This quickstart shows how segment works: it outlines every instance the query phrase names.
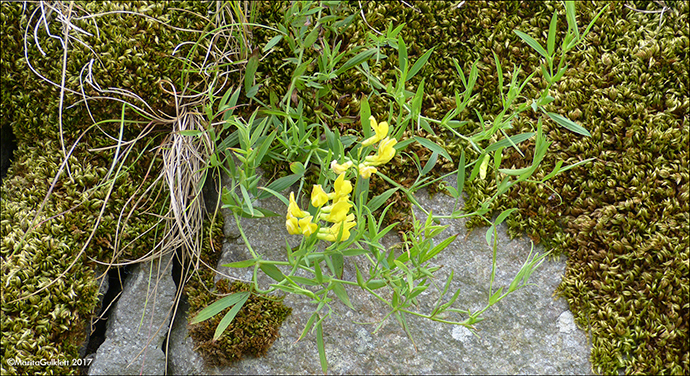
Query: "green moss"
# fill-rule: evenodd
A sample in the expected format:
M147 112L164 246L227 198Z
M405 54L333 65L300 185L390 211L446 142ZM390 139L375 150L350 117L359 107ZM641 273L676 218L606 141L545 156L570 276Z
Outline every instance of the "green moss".
M263 356L279 336L279 329L282 323L291 312L291 308L284 306L281 302L254 294L251 294L243 307L219 339L214 342L213 337L217 326L230 308L227 309L209 320L190 326L189 332L195 343L195 350L199 352L209 364L223 366L242 359L245 355L256 356ZM219 281L216 285L216 293L225 295L245 291L250 291L250 285L235 281L231 286L226 279ZM207 300L200 306L194 306L189 310L202 309L216 300Z
M252 293L242 308L220 338L214 342L213 337L219 323L230 308L211 318L200 323L189 326L189 333L195 344L195 350L203 356L207 363L214 365L227 365L246 356L263 356L279 336L278 332L281 324L291 312L291 308L284 306L281 299ZM207 269L196 270L196 275L185 285L185 292L190 307L188 314L190 318L225 295L238 292L251 291L250 285L239 282L230 283L227 279L223 279L214 284L215 272ZM201 255L202 260L209 265L216 265L220 256L223 238L221 217L214 224L207 223L205 227L207 233L204 238L213 240L204 243Z
M98 304L98 284L95 277L103 271L93 260L104 262L137 258L153 250L161 235L154 230L160 216L164 214L165 203L159 187L152 187L161 162L154 149L162 142L161 132L155 132L142 142L123 146L120 158L121 170L115 169L110 181L104 181L116 155L114 149L93 150L114 144L121 122L101 123L99 128L86 129L93 122L83 104L69 107L82 97L69 91L65 94L62 119L64 147L68 150L76 143L67 168L55 182L48 200L43 202L62 163L63 155L58 124L60 90L40 79L31 71L24 56L24 29L32 22L26 48L28 60L37 71L54 82L61 82L63 49L56 39L48 37L42 24L37 30L43 53L36 46L32 33L39 16L30 17L39 5L2 2L0 16L2 24L2 127L12 127L17 137L18 150L0 192L2 209L0 213L2 273L2 374L68 374L79 372L75 367L40 366L39 362L46 359L67 360L80 358L80 347L88 337L89 323ZM94 48L93 52L74 40L69 45L66 80L67 89L79 91L81 69L94 57L93 77L102 88L121 87L137 93L156 110L172 113L173 97L162 90L158 83L161 78L176 82L182 63L170 57L173 48L184 40L195 40L197 34L176 31L141 17L113 13L96 17L99 34L89 20L75 21L75 25L92 32L93 37L73 35ZM144 11L179 27L201 30L208 22L187 12L170 10L175 7L205 14L207 5L202 3L144 3L91 2L74 5L80 15L120 10ZM96 121L120 118L121 104L101 99L89 101L89 108ZM127 141L135 138L146 124L126 123L122 137ZM53 35L63 35L55 11L47 24ZM21 360L29 365L8 366L6 359ZM131 111L127 111L126 119L142 120ZM85 95L96 95L96 91L85 85ZM91 232L100 216L99 228ZM73 263L67 275L59 277Z

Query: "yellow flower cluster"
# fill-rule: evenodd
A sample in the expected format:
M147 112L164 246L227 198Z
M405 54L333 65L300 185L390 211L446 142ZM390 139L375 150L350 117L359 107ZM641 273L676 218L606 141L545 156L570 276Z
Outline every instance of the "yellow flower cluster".
M308 237L316 231L318 239L334 242L349 239L351 230L356 224L355 215L349 212L352 206L349 198L352 191L352 183L344 178L347 170L355 166L351 160L339 165L335 159L330 167L338 176L334 183L334 192L326 193L320 184L314 185L311 195L311 202L313 206L319 209L316 220L307 212L300 209L295 200L294 193L291 193L286 219L286 227L289 233L295 235L301 234ZM388 163L396 154L394 147L398 141L394 138L388 138L389 127L387 122L377 123L372 115L369 120L375 134L362 142L362 146L369 146L379 142L378 149L375 155L366 156L364 162L358 164L357 170L362 178L370 178L372 174L377 172L376 166ZM320 227L315 223L322 220L334 223L329 227ZM331 205L323 206L331 199Z
M376 166L388 163L394 157L396 152L394 147L398 141L394 138L388 138L389 126L387 122L378 123L372 115L369 119L372 128L375 134L362 142L362 146L370 146L380 141L377 151L375 155L366 157L364 163L360 163L357 167L358 172L362 178L370 178L372 174L377 172ZM340 174L350 168L354 165L351 160L339 165L335 159L331 164L331 168L336 174Z
M349 213L352 205L349 199L352 189L352 185L350 181L345 179L345 171L338 176L334 184L334 192L326 194L321 185L314 185L311 196L311 202L313 206L320 208L317 221L323 220L334 223L332 226L318 229L317 238L324 240L333 242L348 239L350 236L350 229L356 225L354 214ZM313 217L307 212L301 210L296 203L294 197L294 193L291 192L287 216L286 226L290 234L301 234L308 236L317 231L318 226L312 221ZM323 206L331 199L333 204L327 206Z

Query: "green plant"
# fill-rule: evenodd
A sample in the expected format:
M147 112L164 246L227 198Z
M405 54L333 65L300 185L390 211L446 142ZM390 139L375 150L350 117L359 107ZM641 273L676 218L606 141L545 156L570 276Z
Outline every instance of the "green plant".
M253 289L261 294L279 291L303 295L313 300L316 307L300 338L315 329L322 369L327 369L323 336L323 322L331 313L332 295L352 309L346 286L361 288L379 299L389 310L386 318L394 315L409 335L406 315L414 315L437 321L473 328L487 309L516 290L526 286L530 276L547 255L531 254L510 285L496 289L493 285L496 270L497 228L516 208L502 211L486 232L487 244L493 248L492 272L489 282L489 299L485 308L475 313L452 308L459 294L457 290L446 303L442 303L452 283L452 273L441 290L432 279L437 268L428 263L437 256L455 239L456 234L435 243L435 239L447 226L438 225L438 220L481 216L489 212L492 202L519 182L542 184L562 172L591 161L591 158L565 167L559 162L551 173L538 180L530 179L540 165L551 143L543 135L542 118L538 119L535 131L510 136L511 122L527 109L542 113L562 127L581 135L590 136L584 128L562 116L546 111L545 107L555 99L549 95L549 89L565 72L565 54L581 42L598 17L594 18L581 37L578 31L573 2L565 2L569 29L563 39L558 67L554 68L557 16L554 12L548 35L547 51L534 39L518 31L514 32L546 59L541 69L548 84L536 100L520 97L521 91L537 72L519 82L520 68L514 66L508 91L504 94L502 69L498 57L494 54L503 109L491 123L485 123L482 114L474 110L483 129L467 137L456 130L466 122L454 120L470 103L477 78L477 62L471 65L468 78L456 61L457 74L465 87L464 93L456 93L456 107L439 120L423 116L424 78L414 92L406 90L406 83L421 70L433 52L428 50L413 64L408 61L406 43L391 26L385 37L370 37L374 45L368 48L362 47L356 55L335 70L344 53L336 55L339 45L322 55L318 64L321 71L311 76L304 76L309 62L301 62L305 49L313 44L315 29L308 33L303 24L293 33L299 37L289 45L298 52L292 83L282 101L271 101L278 109L271 108L263 111L270 116L260 120L251 117L250 123L258 123L256 132L261 135L265 122L275 122L277 114L286 120L277 140L286 140L296 133L301 137L293 138L287 155L293 174L262 187L258 199L272 194L287 205L287 233L304 235L296 250L286 246L287 261L266 260L252 247L241 228L238 215L248 214L253 216L251 200L240 183L243 200L240 206L239 196L228 193L224 198L225 206L232 208L242 237L251 255L250 259L225 265L236 268L253 267ZM362 133L367 140L357 142L351 138L340 138L337 132L315 123L305 128L301 100L296 111L289 105L292 91L315 85L316 79L325 82L354 67L367 77L373 97L391 97L389 119L378 124L370 112L368 99L364 97L360 103L360 119L371 119L362 123ZM444 187L453 198L460 199L466 181L490 177L496 179L498 190L475 211L468 213L456 207L450 216L438 216L426 211L414 198L415 191L452 174L433 179L425 176L433 169L440 156L452 161L451 156L438 144L419 136L397 142L412 124L434 135L433 124L468 142L479 156L470 163L462 151L456 176L457 188ZM376 220L373 215L398 190L428 216L424 222L413 218L413 229L403 235L403 253L381 246L380 239L398 224L394 223L383 228L383 220ZM433 151L425 166L411 154L419 175L410 188L405 188L375 168L389 161L414 141ZM380 47L387 43L397 50L399 64L395 84L385 84L371 73L367 60L380 55ZM302 178L308 163L312 161L319 166L318 184L313 185L308 211L299 208L292 192L289 199L278 193ZM510 146L523 155L517 144L535 138L532 166L518 169L501 169L502 151ZM415 311L418 295L433 284L442 293L432 312L424 313ZM221 322L229 322L244 296L230 295L225 304L202 310L192 323L202 322L230 305L235 306ZM365 270L357 270L357 281L342 280L343 265L347 257L363 256L370 266ZM369 200L369 185L372 174L379 176L394 187ZM259 270L276 281L265 291L258 286ZM305 14L320 14L324 7L309 8L309 4L302 4L301 11ZM246 140L238 152L244 156L255 152ZM392 292L391 300L385 299L376 290L386 287ZM230 171L235 181L242 181L232 161ZM450 313L468 316L462 321L445 318ZM238 128L240 139L250 140L247 130ZM218 325L214 339L220 337L226 327ZM371 146L380 141L377 153L373 156ZM311 278L296 275L297 271L306 272ZM354 185L347 177L349 173L354 173ZM331 181L333 193L325 193ZM319 246L320 241L328 241L331 245ZM270 152L261 151L260 156L271 156ZM320 286L320 290L313 292L312 286ZM383 208L384 213L390 209L390 204ZM388 123L396 125L391 132ZM328 226L319 221L335 223ZM291 34L283 28L283 35Z

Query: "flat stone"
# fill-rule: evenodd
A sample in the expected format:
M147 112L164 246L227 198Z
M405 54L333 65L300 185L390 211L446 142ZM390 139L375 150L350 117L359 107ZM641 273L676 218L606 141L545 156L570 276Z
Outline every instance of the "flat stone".
M480 337L476 336L465 327L446 324L411 315L406 315L414 345L395 318L388 318L375 334L375 324L383 320L388 312L384 304L358 288L346 288L355 311L334 298L332 316L324 321L324 338L330 374L427 374L586 374L591 372L590 347L585 333L575 327L566 301L554 298L553 293L560 282L565 268L565 260L547 260L530 276L530 285L516 291L484 312L482 316L485 320L474 325ZM228 367L207 367L200 357L193 355L193 341L186 336L186 326L176 322L173 332L178 341L172 344L170 372L192 374L313 374L322 372L314 332L297 341L315 306L304 296L288 295L283 302L294 309L281 328L279 337L265 357L244 359ZM454 234L460 235L432 261L442 267L435 275L435 284L442 289L451 270L455 273L451 289L444 302L459 288L460 294L453 308L475 312L484 308L489 298L489 283L492 265L492 248L487 245L484 229L476 229L468 234L463 220L443 221L449 227L436 238L436 243ZM291 247L299 244L299 237L286 234L284 216L259 219L242 219L241 225L252 246L264 259L285 260L285 238ZM541 245L533 248L529 239L510 239L502 224L498 230L497 268L493 291L503 286L507 288L531 252L545 253ZM439 215L450 214L455 203L451 197L439 193L431 199L423 189L416 196L421 205ZM242 239L234 238L226 243L220 265L251 257ZM417 312L430 313L440 292L431 287L419 296ZM354 257L346 260L343 278L356 281L355 262L362 271L365 259ZM219 267L221 272L242 280L251 280L251 270ZM286 206L276 198L261 201L260 206L278 213L285 212ZM389 233L381 241L388 246L399 242L398 237ZM262 274L258 283L265 289L273 281ZM423 212L415 210L416 217L421 221L427 219ZM461 322L465 317L451 315L447 319Z
M123 290L108 320L105 341L98 349L89 370L89 375L163 375L167 367L165 355L162 346L169 329L171 307L175 298L176 288L171 275L171 256L165 256L162 260L135 265L124 283ZM162 262L160 270L160 279L157 278L158 262Z

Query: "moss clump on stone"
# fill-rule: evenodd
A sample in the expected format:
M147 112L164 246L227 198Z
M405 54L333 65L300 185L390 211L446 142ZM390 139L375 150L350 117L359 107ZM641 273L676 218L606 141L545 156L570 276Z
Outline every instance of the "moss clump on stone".
M282 323L291 312L291 308L285 306L278 300L272 299L252 293L240 311L219 339L214 342L213 338L216 328L221 320L230 309L230 307L212 318L189 327L189 332L195 343L195 351L199 352L209 364L221 366L240 360L246 355L255 356L263 356L279 336L279 330ZM216 283L216 292L220 294L226 294L250 291L250 285L236 281L231 284L224 278ZM202 309L211 304L218 299L197 299L190 310Z
M200 323L189 326L189 332L195 343L195 351L199 352L210 365L227 365L239 360L246 356L263 356L279 336L278 332L282 323L290 313L292 309L283 305L280 298L263 296L252 293L233 321L217 341L213 340L216 327L230 308L211 318ZM188 314L190 318L225 295L238 292L251 291L250 285L236 281L232 283L225 279L220 280L214 284L215 274L212 270L199 269L186 285L184 290L190 308ZM201 258L207 265L216 265L222 253L223 235L223 221L219 216L215 223L206 222L204 239L213 239L203 243Z

